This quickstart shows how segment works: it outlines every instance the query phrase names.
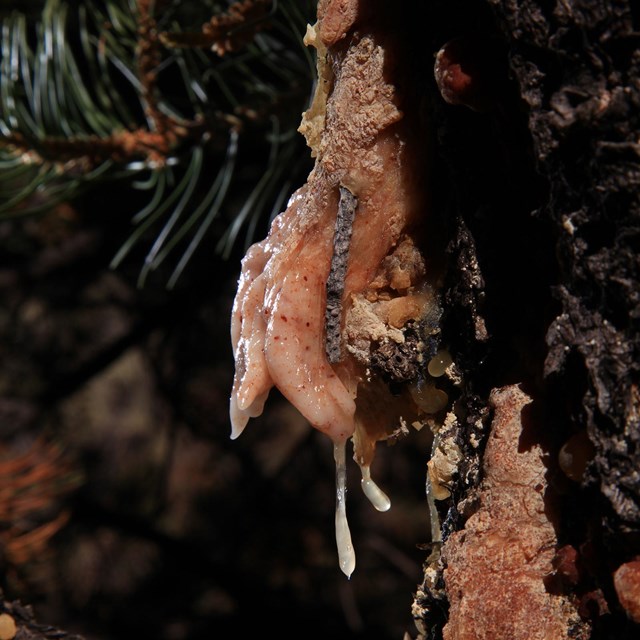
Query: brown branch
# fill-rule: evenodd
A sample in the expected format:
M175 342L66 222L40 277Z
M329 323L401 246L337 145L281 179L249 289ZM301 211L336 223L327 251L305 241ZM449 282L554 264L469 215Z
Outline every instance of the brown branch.
M212 17L210 21L204 24L201 32L191 32L177 33L164 32L159 35L161 42L169 47L180 47L209 48L220 56L237 51L251 42L257 33L270 25L267 19L272 0L240 0L230 6L227 12Z
M29 154L34 162L50 161L64 165L65 170L78 169L83 172L90 170L106 160L111 160L118 163L141 159L153 165L160 166L164 164L168 155L179 139L184 139L204 130L203 121L195 121L191 126L174 127L170 135L156 131L149 131L145 129L137 129L133 131L117 131L106 137L91 136L72 138L46 137L38 140L29 140L19 133L14 133L0 140L0 146L10 147L17 153Z
M201 138L215 129L241 129L242 121L236 116L220 112L215 113L212 121L199 116L189 122L179 122L162 112L158 105L159 96L157 70L162 60L161 42L153 12L157 11L159 2L155 0L138 0L139 15L138 40L136 50L137 72L142 88L141 97L149 128L115 131L104 138L96 135L68 138L49 136L38 139L28 138L18 131L0 138L0 148L7 148L17 154L23 154L25 161L37 164L51 161L67 172L86 173L108 159L116 163L123 163L138 159L152 166L163 166L172 150L185 140ZM229 14L213 18L207 25L213 24L215 33L224 27L226 35L230 37L232 27L237 28L245 19L251 24L266 14L266 6L270 0L246 0L230 7Z
M157 69L162 60L156 20L152 15L157 3L153 0L138 0L138 6L139 14L138 41L136 49L137 67L137 73L143 89L141 97L144 103L145 113L151 128L156 134L165 138L163 145L168 146L174 146L180 136L174 120L160 111L158 106Z
M0 450L0 546L7 561L11 566L18 567L38 557L45 551L50 538L66 524L70 515L68 510L62 508L64 501L80 484L80 476L72 463L58 445L39 439L34 442L26 452L17 454L5 445Z
M14 566L22 566L39 557L47 550L50 539L68 523L71 515L70 511L66 510L60 513L55 519L51 520L36 528L24 533L18 535L14 532L14 537L5 544L5 555L8 562Z

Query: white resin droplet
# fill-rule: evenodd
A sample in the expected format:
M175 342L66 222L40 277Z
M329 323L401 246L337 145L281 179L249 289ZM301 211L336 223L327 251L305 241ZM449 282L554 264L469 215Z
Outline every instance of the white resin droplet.
M336 538L339 561L340 568L349 579L355 568L355 554L347 519L346 510L346 442L342 442L334 443L334 456L336 467L336 507L335 520Z
M379 511L383 512L389 510L391 506L391 502L389 498L371 478L370 471L370 467L367 465L360 465L362 476L361 484L363 492L375 508Z

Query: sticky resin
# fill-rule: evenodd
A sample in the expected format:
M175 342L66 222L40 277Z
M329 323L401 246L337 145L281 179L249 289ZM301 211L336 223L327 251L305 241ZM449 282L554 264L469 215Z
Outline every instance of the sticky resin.
M334 442L334 456L336 468L336 504L335 521L336 539L339 563L340 568L349 579L355 568L356 560L346 513L346 441Z
M363 464L360 465L362 477L361 484L362 489L365 495L376 509L381 512L384 512L389 510L391 506L391 502L389 498L371 478L370 466Z
M440 377L444 375L453 362L452 358L449 352L445 350L439 350L435 355L428 363L428 372L433 377Z
M355 569L355 556L346 514L346 442L351 439L362 474L362 490L377 510L387 511L391 501L371 479L370 467L376 444L400 432L401 419L411 425L419 416L408 387L422 382L429 346L437 333L440 311L422 251L426 241L430 207L425 187L427 120L402 88L409 85L413 47L389 31L387 1L328 0L318 3L318 23L309 29L304 42L317 48L319 79L312 107L304 114L301 129L316 161L304 184L292 196L285 209L273 219L267 237L250 247L243 259L230 325L235 371L229 407L233 438L237 437L251 418L261 415L270 390L275 387L311 425L333 441L336 466L336 536L340 569L349 577ZM447 403L446 393L431 386L417 393L427 408L419 407L421 412L434 413Z

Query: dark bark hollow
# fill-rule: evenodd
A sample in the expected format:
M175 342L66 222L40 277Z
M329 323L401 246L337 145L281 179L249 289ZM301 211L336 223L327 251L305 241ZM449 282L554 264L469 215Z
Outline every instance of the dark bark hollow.
M439 503L444 539L463 528L476 507L468 505L483 474L483 448L470 446L490 428L488 398L491 389L522 382L541 413L540 438L548 440L548 480L560 503L556 530L559 551L547 591L567 595L583 621L566 630L569 637L606 638L637 637L629 588L613 584L614 571L640 554L640 394L638 390L640 290L638 264L640 154L638 145L640 93L639 15L629 2L584 1L551 3L489 0L483 3L435 2L428 7L426 19L432 51L445 50L437 56L432 109L437 136L434 167L435 210L448 234L450 260L444 295L443 341L449 345L466 381L459 404L467 417L457 437L464 456L449 504ZM441 572L434 578L430 561L414 610L425 637L439 637L447 617L447 591Z

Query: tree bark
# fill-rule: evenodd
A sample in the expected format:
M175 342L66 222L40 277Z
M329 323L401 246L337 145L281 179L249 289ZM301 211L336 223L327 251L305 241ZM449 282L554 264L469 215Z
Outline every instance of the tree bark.
M637 564L640 516L640 470L638 394L638 244L639 187L638 107L640 103L638 17L628 2L520 2L492 0L484 3L434 3L427 9L438 49L447 43L438 71L442 101L435 104L437 140L436 184L445 185L438 194L451 226L450 265L443 330L466 380L460 401L466 408L466 424L455 436L465 455L448 504L441 503L443 553L436 547L425 567L425 580L415 599L414 612L422 638L468 638L472 637L511 638L536 637L547 621L531 622L532 628L517 632L514 620L536 606L532 599L513 600L518 580L506 580L499 595L487 585L514 570L493 554L494 564L469 551L492 473L487 450L473 447L481 427L484 441L500 435L497 416L504 407L487 399L505 385L517 383L528 392L536 415L533 428L522 419L522 435L537 446L544 442L545 500L556 537L555 552L543 581L548 593L562 596L574 612L566 618L563 632L539 637L631 638L637 636ZM461 571L478 578L480 586L462 585L452 576ZM476 603L476 612L460 609L460 599ZM482 607L487 607L497 615L483 623ZM460 74L467 72L471 89L461 87ZM510 543L521 544L525 533L520 531ZM491 518L489 528L504 526ZM478 625L466 632L469 620Z

